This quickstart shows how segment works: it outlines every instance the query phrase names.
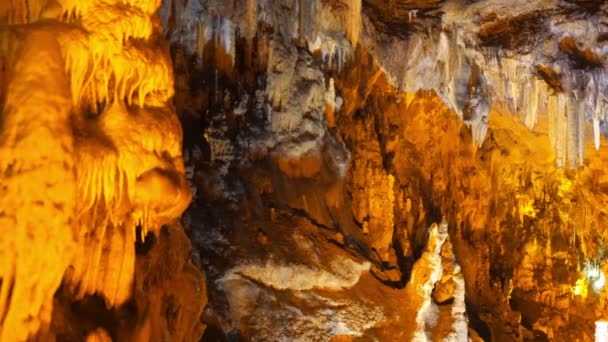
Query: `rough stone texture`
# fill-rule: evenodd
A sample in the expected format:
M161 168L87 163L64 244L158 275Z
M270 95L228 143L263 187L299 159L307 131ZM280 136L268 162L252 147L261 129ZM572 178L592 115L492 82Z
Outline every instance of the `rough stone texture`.
M603 270L603 229L597 229L604 215L603 168L606 151L603 145L603 90L606 55L603 46L604 5L558 1L476 2L362 1L356 41L347 37L345 21L317 22L336 7L346 12L356 7L354 3L309 2L310 8L299 12L301 2L246 2L249 16L211 0L202 2L200 27L180 33L180 15L167 31L176 60L201 61L193 66L176 69L178 82L194 84L182 95L186 103L203 100L198 112L183 111L195 126L188 147L198 199L188 213L189 232L199 252L202 267L213 281L207 313L214 330L246 337L285 332L282 317L264 320L264 333L259 320L274 309L296 307L306 319L316 316L309 301L294 301L292 287L275 294L274 276L249 278L245 284L222 287L217 282L236 267L291 264L294 270L303 266L318 270L318 260L296 250L310 248L308 242L291 238L291 234L314 234L314 250L332 250L320 260L331 261L344 251L372 264L352 288L324 292L323 296L351 298L365 288L366 300L383 312L384 319L352 335L367 339L410 340L424 320L424 333L435 339L457 336L458 317L467 317L471 340L592 340L594 323L605 315L605 289L592 290L594 281L586 270ZM446 220L454 258L443 255L442 278L433 285L435 302L424 310L418 323L410 312L421 312L422 284L412 275L432 271L428 266L414 272L427 246L429 225ZM242 311L233 299L236 293L247 294L246 303L274 294L279 308ZM332 335L307 325L297 325L299 339L308 341L307 330L324 341ZM466 312L455 304L461 277L464 281ZM172 2L196 24L200 19L186 9L195 2ZM315 134L306 133L302 116L314 123ZM202 33L208 34L204 44L187 44ZM300 142L310 153L294 158ZM227 52L235 67L224 67ZM193 80L207 76L207 86ZM231 30L222 30L223 22L230 22ZM222 48L234 40L234 49ZM341 30L345 40L335 39ZM308 88L297 85L306 79Z
M0 100L2 104L0 142L0 224L14 228L0 246L0 314L3 337L20 340L37 333L40 338L155 339L197 340L205 324L209 326L202 339L331 341L346 340L491 340L496 341L593 340L594 321L607 319L605 208L608 204L606 166L608 5L598 1L532 0L426 1L184 0L80 3L61 0L0 3L0 20L10 26L0 31ZM196 266L205 271L210 299L200 320L204 296L201 277L188 261L188 245L179 227L160 227L180 215L189 202L191 189L194 201L184 217ZM183 124L185 170L181 158L181 134L170 102L172 98ZM160 36L160 24L170 45L175 83ZM33 248L49 248L48 259L22 257ZM38 285L28 310L18 310L29 294L29 285ZM49 115L30 121L34 108L48 108ZM125 175L97 171L109 165L128 171ZM38 182L14 181L28 170ZM56 88L51 97L30 89ZM18 26L38 20L37 12L50 21ZM36 61L47 59L46 68L36 68ZM93 244L95 253L81 253ZM152 15L160 4L159 19ZM120 195L126 181L126 199Z
M441 250L443 275L441 279L435 284L435 288L433 290L432 297L435 303L440 305L449 303L453 301L456 289L456 285L453 278L454 268L454 258L451 243L447 240Z
M79 341L85 336L94 341L107 341L106 337L114 341L146 341L159 339L185 341L197 341L203 333L205 326L199 321L206 302L205 280L198 269L191 262L190 243L181 225L168 225L160 230L158 237L148 236L145 242L136 246L137 255L135 269L133 295L126 304L118 307L108 308L100 296L89 296L81 300L75 300L69 291L62 287L55 294L51 325L48 331L37 336L40 340Z
M180 225L175 222L190 203L191 195L185 175L182 153L182 130L171 101L174 92L171 62L156 14L160 1L100 1L39 0L35 1L2 1L0 8L0 220L4 237L0 243L0 341L50 340L87 340L95 341L149 339L146 335L195 339L203 333L198 321L205 302L203 279L198 270L187 264L189 245ZM138 253L138 248L149 239L155 239L160 246ZM163 237L161 226L172 224L178 232Z

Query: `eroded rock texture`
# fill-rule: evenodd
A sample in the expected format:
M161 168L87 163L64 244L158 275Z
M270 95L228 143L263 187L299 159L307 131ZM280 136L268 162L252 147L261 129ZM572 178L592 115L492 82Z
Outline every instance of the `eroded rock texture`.
M209 300L204 319L211 325L204 338L210 340L219 336L249 340L375 340L389 341L456 340L530 341L537 340L593 340L595 322L606 318L604 219L606 205L604 133L605 129L606 7L603 3L566 1L273 1L205 1L165 1L160 13L175 64L177 109L183 117L188 174L193 183L194 203L186 215L188 231L209 280Z
M171 101L174 92L172 67L157 15L159 1L3 1L0 5L0 223L4 230L0 245L0 341L49 340L121 340L148 340L160 338L196 340L203 330L198 320L206 299L202 275L189 263L189 242L177 220L189 204L192 196L185 177L182 155L182 130Z
M171 0L9 1L0 2L0 223L5 233L0 241L0 340L115 341L348 341L570 341L593 341L596 322L608 319L605 216L608 202L606 145L608 6L600 1L549 0L481 1L353 0Z

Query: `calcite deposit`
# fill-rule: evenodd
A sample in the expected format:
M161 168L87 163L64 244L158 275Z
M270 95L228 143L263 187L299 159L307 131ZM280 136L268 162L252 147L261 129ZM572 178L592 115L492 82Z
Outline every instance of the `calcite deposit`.
M601 1L579 0L385 0L87 0L10 0L0 3L0 223L5 233L0 243L0 341L52 340L67 341L588 341L605 339L608 318L607 259L608 157L608 5Z
M160 4L155 1L10 1L0 4L0 63L2 72L0 126L0 222L5 232L0 247L0 341L81 339L96 340L118 339L128 335L145 336L146 331L169 336L200 335L203 329L180 331L195 325L206 300L202 275L192 266L186 289L198 288L186 300L195 312L186 312L178 305L175 312L188 317L167 318L159 307L167 298L153 298L155 291L167 291L161 280L147 279L166 264L177 274L160 276L163 282L182 281L189 262L188 243L171 244L184 234L182 228L172 229L173 240L163 236L161 228L179 218L190 202L191 194L186 180L182 155L182 130L171 100L174 92L172 66L156 12ZM136 246L150 240L150 253L176 253L175 260L154 261L160 265L139 265L145 253L138 253ZM129 322L117 319L105 320L102 315L113 316L112 310L129 311ZM185 299L167 293L174 302L181 303ZM80 306L88 315L77 314Z
M394 340L594 340L596 322L605 319L603 218L606 206L603 182L606 49L606 4L586 1L295 1L230 3L210 1L168 1L160 11L175 62L178 109L193 128L186 136L186 150L198 196L185 216L201 264L212 280L207 310L215 322L208 331L253 340L273 340L282 336L299 340L363 339ZM276 287L276 277L319 270L316 254L298 252L299 247L325 250L336 247L371 263L368 280L364 274L351 288L333 288L331 260L341 260L338 252L320 259L327 265L314 278L326 279L330 296L353 298L360 287L365 287L367 304L380 309L382 319L347 333L287 324L281 315L269 320L265 314L273 309L243 309L233 297L246 291L251 308L271 297L283 308L292 307L295 287ZM428 228L447 227L448 247L427 256L435 241ZM308 243L288 236L315 228L322 237ZM296 306L302 320L319 316L305 300ZM237 275L251 282L238 291L224 281ZM259 331L260 319L274 328ZM306 282L302 292L319 291Z

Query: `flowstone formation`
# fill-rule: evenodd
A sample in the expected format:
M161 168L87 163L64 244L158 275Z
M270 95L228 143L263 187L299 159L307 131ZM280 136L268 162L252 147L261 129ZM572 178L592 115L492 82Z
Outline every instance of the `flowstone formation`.
M608 4L599 1L577 0L456 1L381 0L168 0L12 1L0 2L0 224L6 231L0 243L0 340L114 341L283 341L589 341L604 336L608 317L606 209L608 205L607 132Z
M0 4L0 199L0 223L4 232L0 248L0 341L24 341L30 339L82 340L88 335L90 340L149 340L161 335L181 340L202 334L202 326L197 322L206 299L202 275L189 262L189 243L177 220L191 201L191 193L186 181L181 149L182 130L171 101L174 93L172 67L156 13L160 1L40 1L5 1Z
M605 279L606 234L602 226L606 213L605 139L607 8L605 3L589 1L355 1L252 0L236 3L204 0L200 1L165 1L159 14L171 49L176 76L176 106L185 124L185 153L189 178L193 181L194 203L186 215L187 227L200 263L209 278L210 301L204 314L210 326L204 338L323 340L376 339L384 341L481 339L498 341L541 340L593 340L596 323L607 319ZM441 222L439 231L450 236L436 258L437 231L427 228ZM365 317L348 310L364 307Z

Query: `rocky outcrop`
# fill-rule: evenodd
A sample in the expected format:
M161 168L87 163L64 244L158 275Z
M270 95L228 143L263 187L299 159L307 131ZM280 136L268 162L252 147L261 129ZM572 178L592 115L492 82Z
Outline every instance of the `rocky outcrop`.
M169 223L181 229L176 222L192 198L185 176L181 145L182 130L170 100L174 94L172 67L156 13L159 3L155 1L9 1L0 5L0 101L0 223L4 228L5 237L0 244L0 341L14 341L83 338L88 335L88 340L105 340L131 336L145 339L146 334L196 337L203 332L196 324L205 301L202 275L193 267L188 266L187 241L182 231L164 235L162 227ZM138 255L136 245L146 243L151 238L158 245ZM120 315L126 313L138 321L129 327ZM159 272L168 266L175 274L168 276Z
M59 2L55 1L14 1L0 5L0 89L0 224L9 229L0 246L0 339L115 340L254 340L385 341L468 340L520 341L593 339L595 322L607 319L605 279L606 233L602 227L607 205L605 141L607 8L602 2L554 0L499 1L251 0L233 2L205 0ZM185 233L177 220L190 204L184 218Z
M177 83L191 84L177 95L185 101L184 120L196 126L186 147L198 197L187 215L192 238L210 280L210 301L206 311L214 330L245 338L293 334L307 341L305 330L327 339L345 337L303 325L293 331L277 326L281 316L263 322L269 330L260 330L260 318L274 309L244 309L236 302L255 302L266 295L276 299L276 306L292 306L303 317L316 317L309 301L294 301L297 287L318 292L311 279L333 279L338 271L297 250L312 244L287 236L305 231L314 236L314 250L333 250L319 259L329 264L346 251L371 265L351 288L330 287L323 295L352 297L359 288L383 318L353 335L384 340L410 340L424 321L419 338L460 338L468 321L468 336L488 340L539 340L592 339L595 320L603 319L605 290L601 285L604 230L598 229L603 213L602 167L604 158L602 79L606 63L601 41L605 8L576 2L530 1L505 4L493 1L461 2L374 1L330 3L325 1L272 3L252 1L238 8L214 1L174 1L161 12L176 62ZM415 266L424 263L429 226L445 219L454 256L444 249L441 274L425 292ZM401 302L424 297L427 309ZM297 282L299 286L276 285L280 275ZM422 315L419 320L402 318L405 309ZM300 283L293 274L313 274ZM359 12L344 20L341 13Z

